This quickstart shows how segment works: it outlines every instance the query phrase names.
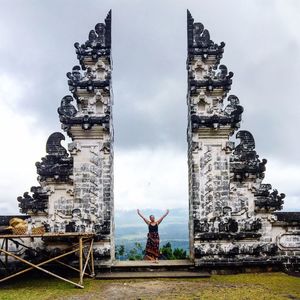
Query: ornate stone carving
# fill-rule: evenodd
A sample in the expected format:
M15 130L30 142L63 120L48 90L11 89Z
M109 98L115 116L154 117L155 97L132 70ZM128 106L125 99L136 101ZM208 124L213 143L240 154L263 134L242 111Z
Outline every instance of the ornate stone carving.
M65 139L64 135L59 132L55 132L49 136L46 146L46 152L49 154L45 156L47 157L43 157L41 162L36 162L37 172L40 175L38 180L43 181L49 179L62 182L68 182L72 179L70 177L73 173L73 159L68 154L65 148L61 146L61 141Z
M205 259L214 257L218 259L220 264L222 261L224 258L223 262L226 266L226 260L229 258L235 258L236 263L238 265L244 261L245 263L245 256L256 256L254 257L263 256L273 256L278 255L278 245L271 243L254 243L249 245L233 244L226 244L228 245L220 244L212 244L208 248L206 244L201 244L195 247L195 258L201 258Z
M76 108L70 103L74 100L72 96L68 95L66 97L65 95L61 101L61 104L59 108L58 107L58 112L60 117L60 121L63 122L64 120L75 116L77 112Z
M235 95L230 95L228 98L229 104L225 107L226 108L219 113L221 114L207 115L202 115L200 116L193 112L191 115L192 128L195 129L202 128L200 127L218 128L222 126L230 125L233 128L239 128L241 119L242 119L243 107L239 104L239 100Z
M266 169L265 166L268 160L264 159L260 160L255 150L255 142L252 134L248 131L242 130L244 131L240 131L236 134L236 138L240 138L240 144L236 146L236 147L231 158L231 171L234 175L234 180L242 181L252 175L258 178L264 178L264 173Z
M83 69L85 69L84 59L90 58L95 62L100 56L105 56L110 57L111 39L111 11L109 11L105 20L105 23L99 23L95 26L95 30L91 30L89 34L88 39L85 43L80 45L78 42L74 44L76 51L77 57Z
M104 248L99 248L94 251L94 256L95 260L103 261L104 260L111 258L111 251L110 247L102 247Z
M187 30L188 38L188 46L189 58L192 58L193 55L201 55L202 59L206 59L210 55L214 55L221 59L224 49L225 43L221 41L220 45L216 44L210 39L210 35L208 30L204 28L203 24L199 23L194 23L194 20L191 15L189 11L187 11L187 20L188 32Z
M190 89L191 95L197 95L200 91L198 90L203 89L204 89L208 92L212 92L216 89L220 89L225 92L228 92L231 88L233 73L229 72L230 73L223 78L221 77L212 77L208 75L207 76L204 80L190 80Z
M20 212L24 214L28 214L29 213L33 214L40 213L46 213L46 209L48 208L48 199L49 197L47 191L45 191L42 187L38 186L39 187L32 186L34 187L31 187L32 196L30 196L28 192L26 192L21 196L18 197L17 200L19 203Z
M78 89L85 90L89 92L92 92L97 89L103 89L109 87L110 83L109 78L110 75L106 75L109 76L104 80L100 80L96 78L96 75L94 75L91 68L87 68L87 70L83 76L80 71L80 66L74 66L72 70L72 72L69 72L65 75L67 76L69 80L68 79L69 90L73 93L75 93Z
M232 127L238 128L239 127L239 123L242 119L243 108L240 104L239 106L239 101L238 97L234 95L230 95L228 98L228 100L230 103L226 106L224 110L224 114L231 119L231 123Z
M281 210L284 202L283 199L285 198L285 194L280 192L280 195L276 189L275 189L271 192L269 191L273 188L270 184L261 184L259 188L254 195L256 196L255 203L256 210L263 210L270 211Z
M286 249L288 249L298 251L296 250L300 248L300 232L293 232L295 233L283 234L278 237L279 247L280 247L285 250Z
M74 118L68 117L61 117L61 122L65 125L64 129L69 133L70 127L73 125L81 125L82 129L87 130L91 129L94 125L99 125L103 126L104 129L107 130L109 129L110 120L110 116L108 115L102 116L104 117L95 116L83 115L85 116L72 117Z

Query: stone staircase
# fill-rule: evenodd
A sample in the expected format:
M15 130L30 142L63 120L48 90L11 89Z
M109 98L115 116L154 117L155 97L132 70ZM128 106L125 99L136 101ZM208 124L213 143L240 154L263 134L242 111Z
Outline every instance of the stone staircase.
M194 267L194 263L189 260L162 260L157 263L149 261L115 261L110 269L100 269L96 275L96 279L126 279L149 278L207 278L211 276L208 272L204 271L200 271Z

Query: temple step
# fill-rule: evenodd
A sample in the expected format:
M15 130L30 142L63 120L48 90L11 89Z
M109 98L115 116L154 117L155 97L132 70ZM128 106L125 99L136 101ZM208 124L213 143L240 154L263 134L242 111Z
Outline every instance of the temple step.
M173 270L175 271L158 271L130 272L107 272L103 273L99 272L96 276L95 278L104 280L105 279L135 279L142 278L140 279L147 278L208 278L211 276L210 273L206 272L184 271L179 271Z
M210 277L209 273L195 268L194 262L187 260L161 260L157 262L145 261L114 261L112 265L108 268L98 268L98 272L96 276L97 279L121 279L144 278L201 278Z
M194 270L194 264L192 261L185 259L187 260L159 260L158 262L144 261L146 260L140 261L115 261L112 265L110 269L113 272L134 272L169 271L189 271Z

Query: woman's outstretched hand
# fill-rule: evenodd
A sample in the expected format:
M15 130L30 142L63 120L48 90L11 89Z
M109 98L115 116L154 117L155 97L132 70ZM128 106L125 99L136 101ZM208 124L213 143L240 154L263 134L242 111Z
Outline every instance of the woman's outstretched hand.
M168 209L167 209L165 214L161 217L158 219L157 224L160 224L164 218L168 215L169 211Z
M144 220L146 224L149 224L149 222L141 213L139 209L137 209L137 212L140 217Z

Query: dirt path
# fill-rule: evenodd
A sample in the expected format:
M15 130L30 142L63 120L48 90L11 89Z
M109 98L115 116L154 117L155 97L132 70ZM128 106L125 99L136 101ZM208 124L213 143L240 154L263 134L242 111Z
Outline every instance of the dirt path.
M201 288L208 288L211 284L203 281L199 282L195 282L164 280L140 280L136 281L117 282L108 281L103 284L101 290L92 292L88 294L79 296L68 297L68 299L75 300L81 300L108 299L112 300L127 299L165 299L200 299L197 294Z
M149 281L138 282L134 282L114 284L109 286L103 291L108 298L105 299L161 299L164 297L167 299L174 299L180 297L191 297L193 293L192 290L197 291L201 286L204 287L210 284L203 282L178 282L178 280L175 282L170 281L148 280Z

